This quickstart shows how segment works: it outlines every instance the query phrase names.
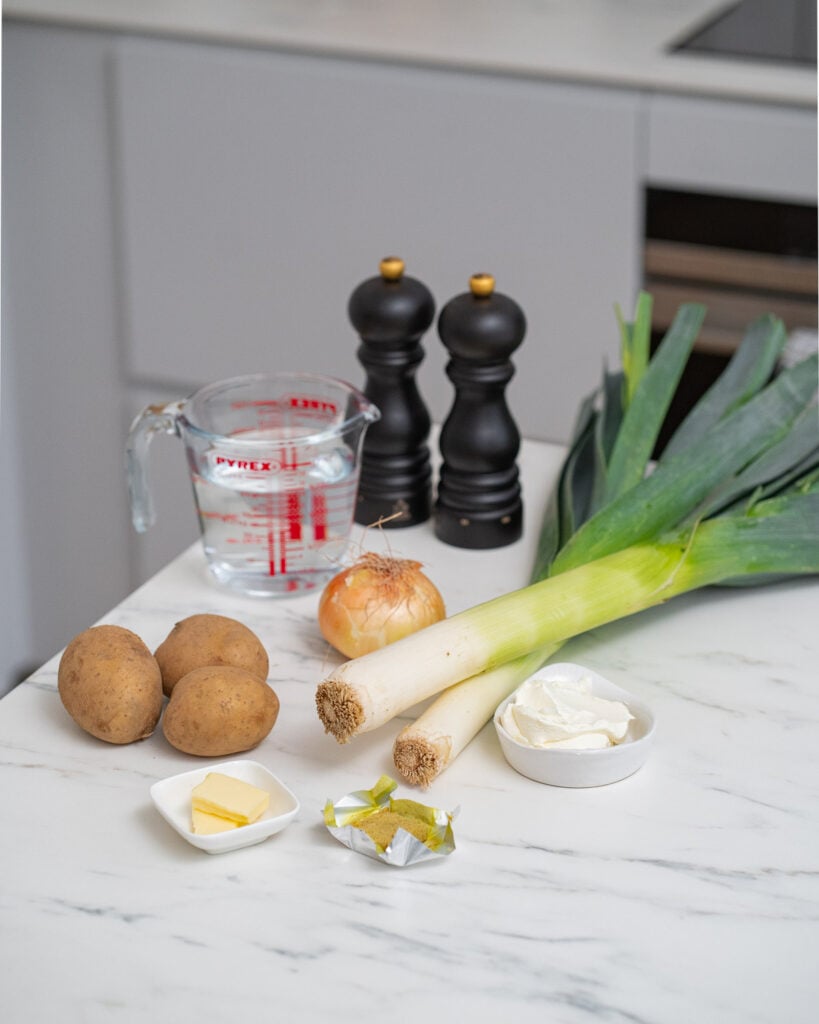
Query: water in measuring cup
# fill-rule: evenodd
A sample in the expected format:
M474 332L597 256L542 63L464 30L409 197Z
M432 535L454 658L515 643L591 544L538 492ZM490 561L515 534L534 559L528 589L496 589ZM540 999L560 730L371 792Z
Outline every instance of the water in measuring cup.
M308 459L293 450L278 463L263 457L256 461L234 458L230 454L211 451L192 476L206 557L212 574L220 584L253 596L273 596L311 590L323 585L339 568L352 524L358 476L354 455L349 449L337 443L321 452L311 451Z

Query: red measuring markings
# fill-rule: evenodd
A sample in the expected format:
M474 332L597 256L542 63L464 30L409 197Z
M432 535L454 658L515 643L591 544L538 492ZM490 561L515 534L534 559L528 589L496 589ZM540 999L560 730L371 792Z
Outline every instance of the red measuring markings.
M212 519L217 519L226 523L236 523L240 521L240 518L238 514L230 513L222 513L202 509L200 512L201 518Z
M311 396L299 395L288 395L286 400L291 408L310 413L328 413L335 414L337 411L337 406L333 403L329 401Z
M287 570L287 546L289 542L299 542L302 538L302 495L298 492L290 492L285 496L284 525L278 531L274 529L271 521L267 534L268 566L269 575L286 574ZM273 519L273 511L272 506L269 512L269 519Z
M308 459L301 462L298 457L298 448L293 446L285 449L282 455L281 466L282 470L295 470L312 466L312 461Z
M248 408L271 408L288 407L298 409L336 413L337 409L336 404L330 401L306 395L290 394L283 396L282 400L272 399L238 400L231 403L231 408L238 410Z
M327 505L324 491L318 489L313 492L312 499L312 507L313 529L314 539L318 541L325 540L327 535Z
M287 531L289 539L295 541L300 541L302 537L301 520L301 500L299 492L290 492L287 496L286 518L287 524Z
M280 571L284 571L285 561L282 554L282 566L281 570L277 567L276 546L276 532L271 527L268 531L267 537L269 576L275 576Z
M267 532L267 543L268 559L269 575L274 577L277 573L276 560L276 536L271 524Z
M279 401L272 399L260 399L258 400L239 400L231 402L231 408L237 410L249 408L279 407Z

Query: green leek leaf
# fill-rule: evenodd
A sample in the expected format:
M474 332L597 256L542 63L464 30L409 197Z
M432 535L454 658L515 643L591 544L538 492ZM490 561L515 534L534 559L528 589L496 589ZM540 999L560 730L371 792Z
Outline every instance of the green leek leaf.
M573 530L567 530L567 519L573 519L573 514L565 511L572 506L567 495L573 488L586 485L586 481L577 479L583 464L579 454L587 445L594 429L596 393L592 393L581 405L574 426L568 452L547 503L542 522L531 580L533 582L545 576L556 554L572 534Z
M764 451L738 473L725 479L710 493L706 502L695 514L699 517L710 516L735 503L742 497L759 490L763 493L765 487L778 489L819 463L819 417L816 406L812 404L804 408L787 434Z
M625 411L624 398L625 377L622 371L614 373L605 371L599 395L600 399L600 407L594 435L595 455L593 468L592 495L586 518L601 508L604 504L609 464L617 437L621 428Z
M610 503L639 483L644 475L662 425L704 318L705 308L697 304L686 304L680 308L671 326L657 349L639 383L626 410L612 453L607 473L604 503Z
M715 423L756 394L769 380L786 341L786 332L781 320L769 314L757 319L747 330L739 346L726 367L715 382L695 405L677 429L665 447L663 457L670 458L686 447L699 442Z
M727 477L740 471L755 458L785 436L806 405L812 402L816 388L817 360L814 356L783 372L761 392L713 426L698 445L684 449L673 458L661 460L652 474L621 495L585 523L563 548L552 565L553 574L651 538L681 522Z
M620 330L621 342L621 359L623 370L623 384L622 403L625 408L629 406L640 383L649 363L653 298L650 294L641 291L638 296L634 323L626 322L619 307L615 307Z

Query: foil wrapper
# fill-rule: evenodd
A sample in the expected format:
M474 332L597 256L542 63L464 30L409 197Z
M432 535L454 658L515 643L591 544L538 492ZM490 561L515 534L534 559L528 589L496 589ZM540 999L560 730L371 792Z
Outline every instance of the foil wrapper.
M372 789L349 793L335 802L328 800L323 811L325 825L336 839L353 851L398 867L403 867L430 859L449 855L455 848L452 822L458 811L448 812L410 800L392 798L398 782L383 775ZM379 846L367 833L357 826L368 817L386 809L421 821L429 828L426 840L422 841L410 832L400 827L386 847Z

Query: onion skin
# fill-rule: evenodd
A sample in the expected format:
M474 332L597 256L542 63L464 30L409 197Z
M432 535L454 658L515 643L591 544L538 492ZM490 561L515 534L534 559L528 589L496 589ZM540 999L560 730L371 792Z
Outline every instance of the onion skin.
M381 648L444 618L446 614L443 598L435 585L420 571L421 563L366 552L351 566L330 579L321 596L318 611L318 623L323 636L336 650L351 659Z

